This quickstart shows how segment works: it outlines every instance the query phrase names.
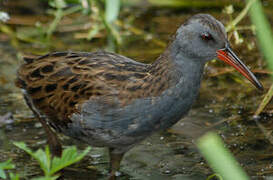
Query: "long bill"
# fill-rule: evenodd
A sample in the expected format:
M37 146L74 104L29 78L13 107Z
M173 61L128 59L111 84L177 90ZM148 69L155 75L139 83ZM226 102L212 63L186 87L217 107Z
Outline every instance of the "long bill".
M217 53L217 57L221 60L232 66L244 76L257 88L260 90L263 90L263 86L262 85L252 72L249 69L236 55L228 45L227 44L226 48L218 50Z

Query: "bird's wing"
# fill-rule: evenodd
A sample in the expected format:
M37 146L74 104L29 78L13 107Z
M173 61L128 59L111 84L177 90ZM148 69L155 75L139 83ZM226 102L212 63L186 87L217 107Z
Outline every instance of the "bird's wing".
M16 81L16 85L25 90L35 108L55 121L54 124L70 122L69 116L77 110L79 105L88 100L95 100L102 103L102 106L114 106L117 101L110 101L114 98L119 97L121 101L128 96L128 91L142 80L147 74L147 69L149 65L136 62L126 57L111 53L104 52L86 53L58 52L35 58L25 58L26 63L21 66L18 71L18 77Z

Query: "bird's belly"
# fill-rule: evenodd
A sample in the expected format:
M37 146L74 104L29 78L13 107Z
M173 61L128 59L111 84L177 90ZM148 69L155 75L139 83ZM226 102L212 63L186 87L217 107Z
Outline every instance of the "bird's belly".
M118 147L123 146L127 147L138 142L142 140L152 133L157 127L157 122L158 118L162 117L162 113L160 114L158 109L154 108L151 103L151 99L142 99L135 102L127 106L118 108L108 108L107 110L101 111L102 108L97 104L93 102L88 103L83 105L82 110L80 114L73 114L72 118L72 123L68 124L68 128L62 129L63 133L88 143L89 144L95 146L103 146Z
M105 109L102 105L92 102L88 102L83 104L81 112L73 115L71 118L73 123L69 123L69 128L64 129L64 133L93 145L98 146L103 146L118 147L122 146L127 147L144 139L152 133L158 130L166 129L173 125L187 113L190 108L194 98L187 95L179 94L176 89L164 93L159 97L153 97L138 99L126 106ZM177 92L174 95L173 92Z

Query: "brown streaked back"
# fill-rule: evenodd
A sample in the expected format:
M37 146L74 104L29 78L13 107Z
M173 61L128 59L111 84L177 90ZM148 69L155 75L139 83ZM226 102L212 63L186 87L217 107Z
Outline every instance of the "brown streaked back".
M118 97L120 105L125 105L134 99L149 96L155 96L159 94L167 88L166 86L155 85L160 83L160 78L157 73L151 72L151 65L147 64L139 63L123 56L111 53L104 52L86 53L62 52L57 52L34 58L30 57L25 58L25 63L18 69L18 77L16 81L17 86L25 90L27 94L31 99L36 109L55 121L65 121L69 122L69 116L77 110L82 103L90 99L103 99L103 103L112 104L111 99ZM159 73L161 67L157 67Z

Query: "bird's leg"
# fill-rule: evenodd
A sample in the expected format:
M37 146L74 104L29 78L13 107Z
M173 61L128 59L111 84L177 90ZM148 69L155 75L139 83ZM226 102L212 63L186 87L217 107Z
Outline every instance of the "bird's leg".
M48 141L47 141L49 145L50 150L53 156L60 157L61 157L62 153L62 146L56 134L57 133L54 133L46 122L43 118L40 117L38 118L44 129L47 135Z
M110 172L110 176L109 180L115 180L116 178L116 174L119 170L120 166L120 163L124 154L125 153L116 153L112 152L114 151L114 148L109 148L110 163L110 167L109 172Z
M37 117L39 121L42 125L47 135L48 140L47 142L49 145L50 150L53 156L61 157L62 153L62 146L57 136L51 129L47 123L45 119L46 118L41 117L41 115L37 111L33 105L33 104L30 99L26 96L24 96L26 102L30 108L33 112L36 117Z

